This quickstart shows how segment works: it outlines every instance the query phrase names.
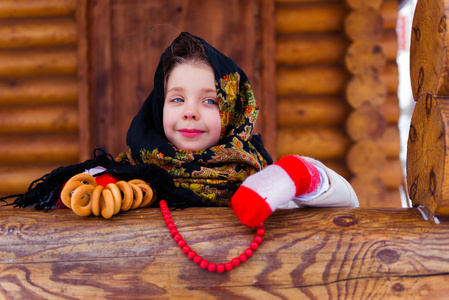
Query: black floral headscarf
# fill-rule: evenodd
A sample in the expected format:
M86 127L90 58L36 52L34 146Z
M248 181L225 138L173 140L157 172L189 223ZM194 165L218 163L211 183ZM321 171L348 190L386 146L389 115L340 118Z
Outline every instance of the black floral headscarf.
M258 107L255 100L254 95L246 75L232 60L218 51L201 38L195 37L187 33L182 33L173 42L171 46L163 53L155 74L153 90L132 122L127 134L127 142L128 150L117 157L117 161L127 161L133 164L153 163L165 169L173 179L176 186L190 189L200 196L205 205L223 206L228 205L233 194L245 178L259 171L272 163L272 159L264 148L260 135L252 133L258 113ZM203 46L210 63L214 71L222 126L221 135L217 145L204 150L192 151L178 149L165 138L162 119L164 100L164 84L165 76L163 68L163 58L180 37L189 36L198 39Z

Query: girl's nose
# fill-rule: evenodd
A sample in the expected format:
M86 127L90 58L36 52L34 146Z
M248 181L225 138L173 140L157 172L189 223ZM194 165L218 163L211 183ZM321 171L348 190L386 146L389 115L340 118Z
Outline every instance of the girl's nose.
M188 119L199 120L200 115L199 114L198 108L195 105L191 104L192 105L187 105L184 111L183 118L183 119L188 120Z

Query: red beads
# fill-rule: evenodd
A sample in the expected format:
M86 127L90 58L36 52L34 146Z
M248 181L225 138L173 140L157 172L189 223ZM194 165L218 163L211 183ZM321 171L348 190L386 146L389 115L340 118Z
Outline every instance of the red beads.
M165 222L169 230L171 235L176 243L181 248L183 253L196 264L198 264L202 269L206 269L210 272L215 272L222 273L226 271L230 271L242 263L246 262L248 258L252 256L255 250L257 250L259 246L263 240L262 236L266 233L263 227L265 225L261 222L257 227L257 234L254 238L249 247L241 254L237 257L235 257L229 262L217 264L210 262L199 255L188 246L186 241L182 237L182 236L178 231L174 223L167 205L165 201L161 199L160 204L161 211Z

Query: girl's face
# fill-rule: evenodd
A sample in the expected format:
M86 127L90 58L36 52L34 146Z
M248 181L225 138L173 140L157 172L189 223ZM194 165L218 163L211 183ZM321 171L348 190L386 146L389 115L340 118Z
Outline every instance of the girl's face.
M221 133L221 122L215 84L215 78L213 70L210 66L204 63L184 63L173 68L167 80L163 112L163 125L165 134L168 140L178 149L195 151L196 150L204 150L217 144Z

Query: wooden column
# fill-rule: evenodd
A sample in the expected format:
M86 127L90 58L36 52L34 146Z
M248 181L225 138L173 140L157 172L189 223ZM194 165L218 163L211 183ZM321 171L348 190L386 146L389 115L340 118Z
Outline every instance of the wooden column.
M359 198L361 206L369 207L378 206L400 206L400 199L396 199L393 203L387 203L392 200L387 197L388 189L382 178L382 169L388 168L387 163L391 163L391 158L395 161L399 160L399 154L389 156L382 145L384 137L391 126L389 125L383 108L386 104L389 93L387 86L388 79L380 76L389 62L381 40L385 27L381 9L383 1L345 0L349 10L344 21L346 35L351 42L345 53L345 66L351 76L345 88L346 100L351 109L345 123L346 131L351 143L346 156L347 165L352 174L351 182ZM394 91L398 91L396 86Z
M411 41L411 64L410 68L412 89L416 104L411 123L408 142L407 163L407 180L410 197L414 206L423 205L433 214L449 216L449 161L447 152L449 133L449 80L448 73L449 63L447 59L449 52L449 45L447 19L449 15L449 0L433 0L431 1L418 1L413 22Z

